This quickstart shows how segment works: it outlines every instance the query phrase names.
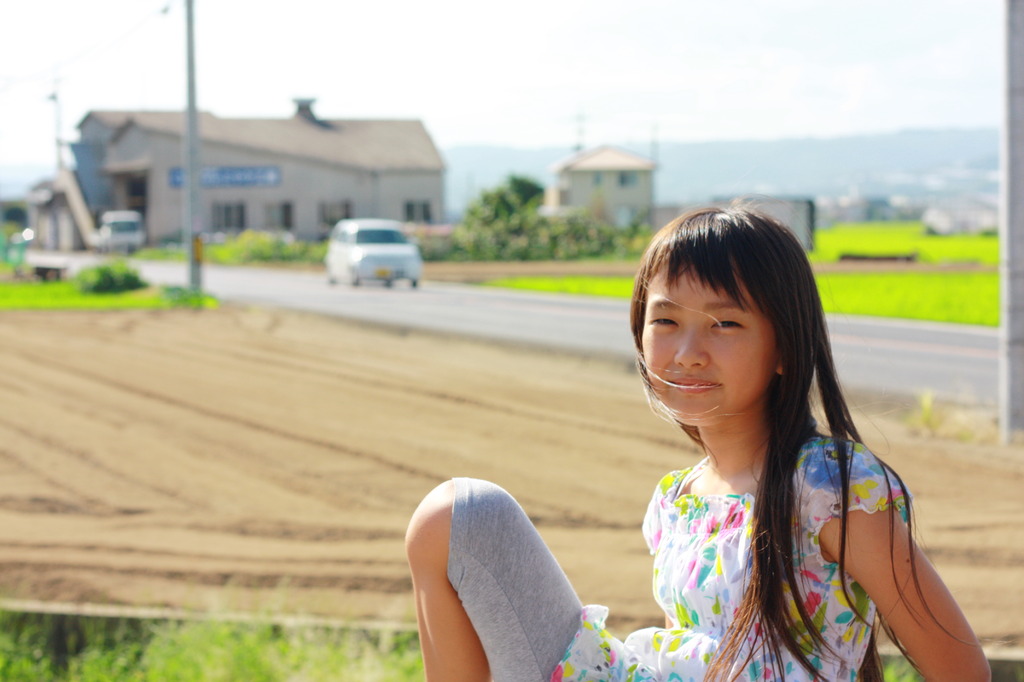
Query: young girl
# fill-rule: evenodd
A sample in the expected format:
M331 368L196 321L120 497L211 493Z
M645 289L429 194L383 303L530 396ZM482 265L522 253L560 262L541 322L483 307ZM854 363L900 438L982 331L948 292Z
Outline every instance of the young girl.
M607 608L581 605L567 579L518 504L496 485L457 478L431 491L413 515L407 539L427 682L507 681L694 682L702 680L882 680L876 645L878 620L927 680L987 680L990 672L977 639L941 579L916 546L910 529L910 499L900 478L861 444L835 374L825 320L809 263L796 238L775 220L742 208L708 208L685 214L659 231L645 253L634 286L631 321L640 372L652 405L696 442L707 456L696 466L668 474L657 484L642 529L654 558L654 593L666 616L665 627L640 630L621 642L604 630ZM816 393L828 429L820 429L812 416L812 393Z

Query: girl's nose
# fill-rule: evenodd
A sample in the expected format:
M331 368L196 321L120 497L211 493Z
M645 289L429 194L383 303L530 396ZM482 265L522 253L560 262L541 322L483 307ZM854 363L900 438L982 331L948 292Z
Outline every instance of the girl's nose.
M674 360L677 365L683 367L701 367L706 365L708 361L708 356L703 342L699 335L694 330L681 334L676 350Z

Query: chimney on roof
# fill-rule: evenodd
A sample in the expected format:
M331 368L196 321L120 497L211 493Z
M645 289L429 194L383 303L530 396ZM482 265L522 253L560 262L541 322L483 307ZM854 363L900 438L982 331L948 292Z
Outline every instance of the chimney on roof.
M296 106L296 111L295 116L300 117L316 125L327 128L333 127L329 122L318 119L312 108L316 101L315 98L294 98L293 101Z

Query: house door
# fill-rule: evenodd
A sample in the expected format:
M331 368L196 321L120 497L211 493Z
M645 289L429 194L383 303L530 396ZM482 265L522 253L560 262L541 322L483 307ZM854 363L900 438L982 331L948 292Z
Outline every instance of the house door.
M127 178L125 183L126 197L126 209L138 211L145 219L147 207L147 177L144 175L132 175Z

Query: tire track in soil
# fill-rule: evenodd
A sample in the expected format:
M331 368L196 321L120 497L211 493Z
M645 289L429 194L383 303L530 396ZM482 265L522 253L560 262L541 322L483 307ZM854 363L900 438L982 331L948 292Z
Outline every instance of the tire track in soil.
M228 356L232 360L240 358L260 368L270 365L317 379L347 382L369 389L393 393L404 398L411 396L448 404L458 409L476 409L491 415L524 419L528 422L595 433L668 447L678 446L677 442L651 435L649 431L630 430L608 426L606 422L568 418L564 415L494 402L384 379L378 375L338 371L339 358L332 358L329 369L312 368L284 359L280 348L270 348L270 356L243 352L235 347ZM358 458L435 483L440 479L436 472L396 462L384 455L341 445L334 441L302 435L258 421L197 404L150 389L141 388L83 368L22 351L25 363L47 362L50 368L59 368L69 374L134 395L173 406L192 413L341 454ZM532 517L538 525L556 528L590 527L613 530L632 529L635 524L610 522L588 513L582 513L567 506L544 499L530 502ZM325 483L319 474L291 470L286 473L275 469L266 478L273 480L275 484L302 495L312 495L329 504L336 504L335 492L322 490ZM152 345L153 352L166 355L169 347ZM179 500L176 493L159 491ZM246 459L245 466L251 470L253 462ZM133 339L133 345L138 345L138 339ZM222 355L223 348L215 347ZM471 413L465 419L473 420Z
M95 516L122 516L143 513L141 509L115 507L98 498L87 495L61 481L59 472L50 473L40 468L32 466L32 456L20 456L4 449L0 449L0 457L15 463L24 470L29 472L55 488L68 494L70 498L84 504L84 508L64 501L54 501L59 505L65 505L67 509L72 509L76 511L52 512L47 513L84 513ZM0 428L6 428L64 453L78 457L89 466L108 474L114 474L117 478L130 483L137 483L136 479L124 475L97 462L89 456L69 448L63 448L46 439L34 439L34 434L18 427L14 427L0 418Z
M372 374L372 369L362 373L354 371L362 366L353 364L345 354L339 353L326 362L324 355L298 351L283 342L278 346L262 342L249 345L264 347L266 353L257 353L238 347L227 356L228 360L247 360L259 368L276 367L291 373L297 373L321 381L332 379L372 389L386 389L404 395L412 395L443 402L459 407L470 407L491 413L518 417L539 423L583 429L589 432L624 438L666 447L678 446L677 441L655 435L644 429L628 429L611 425L604 421L575 417L563 414L557 415L523 406L482 400L478 398L389 380L379 374ZM224 350L215 344L192 343L195 353L187 353L179 346L170 347L140 341L135 339L133 345L148 347L164 356L176 356L186 359L208 361L210 348L220 353ZM274 330L282 326L279 321L280 315L272 315L276 322L263 331ZM307 358L318 364L312 366L297 361L297 357ZM342 363L350 365L349 371L340 371L337 366ZM323 346L329 350L338 350L331 346Z
M203 416L217 419L278 437L369 461L435 483L439 479L435 472L398 463L382 455L341 445L333 441L302 435L264 423L146 389L68 364L49 360L49 364L78 377ZM565 428L575 428L617 437L633 439L664 446L677 446L675 442L653 436L640 436L629 430L599 426L580 419L565 419L558 416L529 409L513 407L426 388L348 373L327 371L334 379L358 384L366 388L381 389L404 396L411 394L431 400L439 400L462 408L469 407L487 412ZM555 528L586 527L613 530L632 529L635 524L612 522L545 500L531 502L531 516L538 525ZM316 473L306 474L292 470L286 474L274 470L272 478L276 484L305 495L313 494L329 504L335 502L335 494L320 493L318 484L324 483ZM308 374L307 368L289 362L259 357L250 360L257 365L277 364L291 371L300 370ZM30 353L22 353L28 361L39 362L43 360ZM159 491L175 500L180 498L175 492ZM321 380L325 373L317 370L315 376ZM231 356L244 357L246 353L232 352ZM247 461L246 466L252 468L252 461Z
M606 423L559 415L511 405L485 401L472 397L390 381L377 376L370 377L336 370L328 370L327 375L346 382L370 388L387 388L397 393L411 394L428 399L442 401L461 407L469 407L493 413L523 418L530 421L585 430L589 432L630 439L657 445L670 447L678 445L676 441L652 435L639 429L633 430L610 426ZM274 364L283 368L321 377L325 375L323 370L310 368L281 358L258 358L253 355L253 360L262 364ZM239 353L239 357L245 357L246 353Z
M334 505L338 502L336 494L332 491L322 489L326 482L316 473L307 473L292 469L283 471L275 459L263 457L264 466L257 466L252 458L253 452L237 452L236 443L227 435L220 437L206 435L203 443L221 445L222 460L226 462L230 457L249 471L254 471L263 480L271 481L274 485L303 496L312 496L323 502ZM36 377L34 385L51 388L50 394L59 395L68 402L61 406L65 413L75 412L97 422L105 423L117 430L132 419L123 411L95 409L96 394L85 389L78 391L54 379L49 381ZM137 483L140 488L149 487L165 494L168 499L178 502L190 502L177 492L156 488L138 479L122 476L122 480ZM159 416L151 410L142 409L138 412L151 423L155 424ZM191 448L183 447L182 451L202 457L197 445ZM205 416L209 414L206 408L197 406L191 411ZM240 425L244 428L255 422L250 420ZM32 435L26 429L20 429L25 437ZM21 353L27 359L34 359L29 353ZM123 385L112 385L119 392ZM36 439L42 442L47 437L41 436ZM168 430L173 430L174 425L169 423ZM63 486L66 491L73 492L69 487ZM69 450L68 455L77 453ZM86 375L92 381L92 375Z
M102 564L18 561L0 561L0 575L29 572L39 576L66 571L77 573L84 571L130 578L143 578L163 580L191 585L264 589L280 587L286 585L291 588L308 589L336 589L340 591L356 591L383 594L402 594L412 591L411 578L407 576L392 578L376 575L301 575L259 572L247 573L243 572L158 569L131 567L119 567Z
M436 474L427 470L392 461L385 456L364 450L347 447L335 442L296 433L210 407L197 405L188 401L136 386L50 358L36 357L29 353L24 353L35 362L45 362L51 366L59 367L70 375L88 379L102 385L118 389L125 393L156 402L172 406L181 410L205 417L210 417L251 430L363 460L369 461L398 472L432 481L436 481Z
M6 428L11 431L56 451L75 457L75 459L91 468L108 476L154 492L171 499L181 498L176 491L160 487L125 474L122 470L111 467L101 462L95 457L70 444L63 442L48 434L41 434L6 420L0 414L0 428ZM119 513L138 513L143 510L131 509L119 510Z
M154 558L195 560L237 563L266 564L293 566L365 566L396 567L398 562L380 559L353 559L341 557L321 557L297 558L277 557L270 559L265 557L189 552L178 552L167 550L146 549L125 545L110 545L63 543L47 543L8 541L3 543L4 548L45 551L71 551L101 553L105 556L138 556Z

